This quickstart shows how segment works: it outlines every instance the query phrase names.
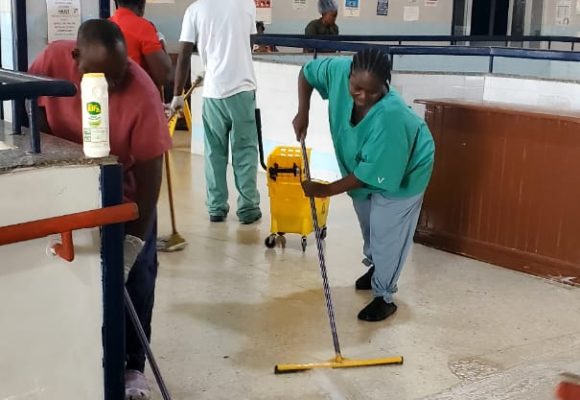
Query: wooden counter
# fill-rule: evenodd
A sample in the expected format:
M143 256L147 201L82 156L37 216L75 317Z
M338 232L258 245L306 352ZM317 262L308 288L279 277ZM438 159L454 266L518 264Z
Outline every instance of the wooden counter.
M433 134L436 146L436 158L433 176L426 195L416 235L417 242L498 265L569 283L580 283L580 114L553 109L482 102L465 102L453 100L416 100L426 106L426 120Z

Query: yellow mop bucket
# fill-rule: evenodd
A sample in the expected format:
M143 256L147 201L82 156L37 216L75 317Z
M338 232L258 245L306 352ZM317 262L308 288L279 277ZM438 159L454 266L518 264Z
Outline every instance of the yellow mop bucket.
M259 153L261 166L267 173L271 215L271 225L270 234L265 240L266 247L273 248L278 244L284 247L286 243L285 233L289 233L301 235L302 250L305 251L307 244L307 235L313 232L313 224L309 200L304 194L301 183L305 179L304 160L300 147L290 146L277 146L268 157L268 164L265 163L262 136L261 114L260 109L255 109L255 115L258 138ZM329 198L315 198L318 219L321 229L322 239L326 238L327 231L326 223L329 207ZM310 158L310 148L307 153Z
M278 243L285 246L285 233L298 234L302 236L302 250L305 251L307 244L307 236L314 231L309 199L304 194L301 183L304 178L304 164L300 147L288 146L277 146L269 156L267 166L267 180L270 201L271 219L271 234L265 239L265 245L269 248L273 248ZM329 207L329 198L315 198L318 221L321 227L322 240L326 237L327 230L326 223ZM310 157L310 149L307 156Z

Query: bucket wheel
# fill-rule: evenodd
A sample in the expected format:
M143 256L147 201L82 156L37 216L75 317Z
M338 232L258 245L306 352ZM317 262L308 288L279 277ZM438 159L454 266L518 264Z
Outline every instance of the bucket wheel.
M265 246L270 249L274 248L276 245L276 235L274 234L272 234L267 237L266 238L264 242Z

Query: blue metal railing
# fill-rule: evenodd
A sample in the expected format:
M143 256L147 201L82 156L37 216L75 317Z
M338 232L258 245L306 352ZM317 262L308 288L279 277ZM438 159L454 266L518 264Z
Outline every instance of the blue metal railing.
M252 43L263 45L269 45L294 48L302 48L313 50L315 55L319 52L356 52L369 47L377 47L388 53L394 62L394 55L437 55L460 56L474 56L489 57L489 73L494 73L494 61L496 57L557 61L563 61L576 62L580 61L580 53L568 51L533 49L498 47L482 47L458 45L450 46L402 45L377 44L369 40L384 41L388 38L396 38L402 41L407 37L417 41L429 41L423 39L429 39L440 42L442 38L464 39L469 37L455 36L399 36L395 37L381 36L330 36L326 37L318 36L314 38L301 35L255 35ZM547 38L580 41L580 38L560 37L530 37L538 40ZM355 42L345 40L355 38L362 41Z
M575 45L580 42L580 37L568 36L540 36L534 35L512 36L481 36L477 35L469 36L447 35L371 35L307 36L299 34L266 34L259 37L266 37L270 39L284 38L295 39L314 39L327 41L348 42L364 42L368 43L385 42L393 42L399 44L425 42L429 43L440 42L445 42L454 45L465 43L488 43L492 44L503 43L507 48L510 44L537 43L547 43L549 49L551 49L553 43L569 43L572 51L575 49Z
M76 88L74 84L67 81L50 79L4 69L0 69L0 101L5 101L9 100L13 101L13 108L27 100L29 101L29 106L27 110L29 117L29 127L31 138L31 148L34 153L41 153L40 136L38 123L39 111L37 99L41 96L60 96L67 97L76 95ZM22 134L22 125L19 118L17 121L13 121L14 134Z

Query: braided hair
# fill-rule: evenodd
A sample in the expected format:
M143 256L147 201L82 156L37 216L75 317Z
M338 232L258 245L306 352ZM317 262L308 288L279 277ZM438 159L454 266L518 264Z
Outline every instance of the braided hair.
M367 72L372 74L378 78L382 82L384 82L388 91L391 78L391 65L388 54L378 48L370 47L371 48L366 48L358 52L354 55L351 67L351 74L358 72Z

